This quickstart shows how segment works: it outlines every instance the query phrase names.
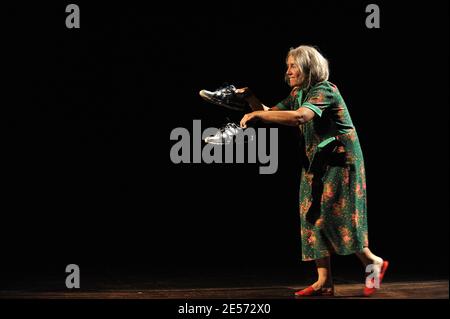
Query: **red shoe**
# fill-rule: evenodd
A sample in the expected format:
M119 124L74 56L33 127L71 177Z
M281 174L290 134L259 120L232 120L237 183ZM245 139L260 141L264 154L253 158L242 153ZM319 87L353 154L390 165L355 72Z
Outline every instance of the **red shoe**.
M389 265L389 263L388 261L384 261L382 264L379 276L379 283L381 288L381 283L384 277L386 271ZM365 288L364 286L363 292L364 296L368 297L369 296L373 295L377 289L378 288L372 287L374 288L370 288L366 286Z
M314 289L313 286L310 286L302 290L295 292L295 296L302 296L300 297L309 296L334 296L334 288L324 288L317 290Z

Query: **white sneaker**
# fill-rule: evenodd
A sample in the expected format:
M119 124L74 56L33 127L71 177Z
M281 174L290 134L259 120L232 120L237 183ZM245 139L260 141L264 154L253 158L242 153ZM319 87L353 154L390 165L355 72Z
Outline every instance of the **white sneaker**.
M236 139L236 138L241 136L241 134L244 134L244 130L236 124L232 122L230 122L218 130L215 135L211 136L205 138L205 142L210 144L221 145L233 143ZM245 136L243 136L238 140L242 140L244 142L249 142L254 140L254 135L247 135L248 139L249 140L245 141Z
M202 98L211 103L225 107L233 110L240 111L244 111L249 109L249 105L245 100L243 96L236 93L236 87L232 85L226 85L214 91L202 90L199 93Z

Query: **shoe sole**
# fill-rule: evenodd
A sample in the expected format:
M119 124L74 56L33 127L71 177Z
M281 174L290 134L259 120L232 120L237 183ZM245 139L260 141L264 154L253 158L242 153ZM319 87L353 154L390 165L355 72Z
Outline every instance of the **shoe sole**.
M207 94L205 90L201 90L199 93L200 96L207 101L220 106L233 110L238 111L243 111L246 109L244 108L243 108L231 106L222 102L221 100L212 98Z
M238 143L233 141L233 142L224 143L214 142L207 142L206 140L202 140L207 144L218 145L225 145L234 144L238 145L250 143L247 141L242 142L244 143ZM250 141L250 142L254 142L252 141L254 140Z
M208 142L204 140L204 141L206 144L217 145L227 145L231 144L231 142L227 143L210 142Z

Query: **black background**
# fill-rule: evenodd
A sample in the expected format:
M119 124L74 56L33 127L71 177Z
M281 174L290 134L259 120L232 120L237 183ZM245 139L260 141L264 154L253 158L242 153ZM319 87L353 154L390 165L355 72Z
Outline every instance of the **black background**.
M81 2L81 29L65 28L65 4L21 4L7 10L7 34L5 40L5 81L2 107L6 121L3 145L1 260L2 276L12 284L28 275L39 279L49 275L63 276L66 264L77 263L85 273L158 276L245 273L260 272L281 277L289 273L302 277L314 274L312 263L302 263L298 212L299 154L296 129L280 127L279 169L275 175L259 175L257 164L173 164L168 155L174 142L168 139L172 129L182 126L192 131L192 119L201 119L203 128L222 125L230 112L204 102L198 95L199 90L216 88L225 82L249 86L266 105L274 105L290 92L283 80L285 56L290 47L306 44L316 45L330 61L330 80L338 86L346 101L359 134L365 158L367 173L370 247L376 253L392 262L392 277L448 278L448 2L428 2L425 7L404 1L376 1L381 10L381 29L367 29L365 23L367 2L348 1L294 2L246 5L235 3L193 4L93 3ZM355 257L335 257L335 274L363 273Z

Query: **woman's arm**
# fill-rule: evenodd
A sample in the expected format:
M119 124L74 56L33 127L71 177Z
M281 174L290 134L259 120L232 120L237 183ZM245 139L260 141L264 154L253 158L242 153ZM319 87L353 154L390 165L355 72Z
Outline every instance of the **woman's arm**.
M242 118L240 123L241 127L246 128L248 122L256 120L261 120L267 122L285 125L292 126L296 126L301 125L309 121L314 117L315 113L307 107L301 107L297 110L293 111L279 111L273 110L269 112L263 111L256 111L247 114Z

